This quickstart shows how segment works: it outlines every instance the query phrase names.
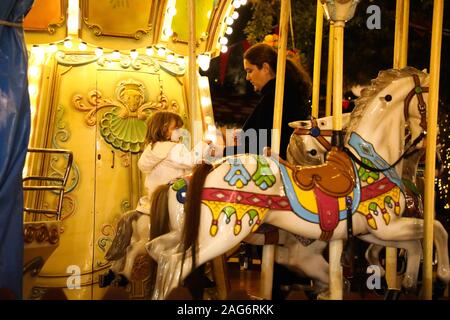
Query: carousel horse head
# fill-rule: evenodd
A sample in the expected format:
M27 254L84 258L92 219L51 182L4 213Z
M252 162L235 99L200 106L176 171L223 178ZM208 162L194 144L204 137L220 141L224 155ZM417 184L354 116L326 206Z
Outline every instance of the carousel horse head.
M317 119L313 117L308 120L302 120L289 123L289 126L295 130L291 136L287 151L287 161L295 165L318 165L324 163L325 159L325 153L331 149L332 123L333 119L332 115L327 117L319 118ZM350 113L346 113L342 115L343 130L345 130L349 123L350 117Z

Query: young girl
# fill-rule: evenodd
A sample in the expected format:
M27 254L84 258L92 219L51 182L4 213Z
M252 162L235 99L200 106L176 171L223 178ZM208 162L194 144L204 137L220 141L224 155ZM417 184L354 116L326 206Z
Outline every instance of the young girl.
M112 265L107 274L100 276L100 288L115 283L120 286L125 286L132 277L132 271L135 259L139 255L146 252L144 245L148 242L150 219L150 200L153 192L160 185L167 184L173 179L187 175L197 163L211 154L214 149L210 143L201 142L190 152L184 144L180 143L182 120L178 114L167 111L160 111L152 114L149 119L146 139L147 145L138 162L139 169L146 175L145 182L147 194L140 198L136 211L130 211L119 221L117 234L105 257L108 261L113 261Z
M148 144L138 162L139 169L146 175L145 182L145 186L147 190L147 196L141 197L137 210L145 213L149 213L151 195L156 188L160 185L169 183L173 179L183 176L189 173L196 164L208 156L210 156L214 149L210 143L204 142L197 144L193 150L189 151L184 144L179 141L181 136L181 128L183 125L183 120L178 114L168 111L158 111L151 115L149 119L146 140Z

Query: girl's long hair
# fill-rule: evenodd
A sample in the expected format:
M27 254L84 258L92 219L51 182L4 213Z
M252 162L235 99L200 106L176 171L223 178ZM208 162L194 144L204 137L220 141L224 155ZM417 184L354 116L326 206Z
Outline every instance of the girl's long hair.
M153 144L157 142L164 141L168 141L167 135L170 124L175 121L177 129L178 128L182 127L184 123L180 115L174 112L168 111L156 111L151 115L147 121L147 132L145 142L147 144Z

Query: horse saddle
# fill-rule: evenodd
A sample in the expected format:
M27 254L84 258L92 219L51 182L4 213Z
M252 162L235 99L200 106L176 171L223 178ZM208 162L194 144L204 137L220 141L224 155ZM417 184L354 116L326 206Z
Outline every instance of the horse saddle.
M317 187L327 195L338 198L349 195L354 189L356 182L355 174L352 162L346 153L333 146L330 152L329 152L325 163L321 165L309 167L305 167L299 166L294 169L294 180L299 187L304 190L310 190Z

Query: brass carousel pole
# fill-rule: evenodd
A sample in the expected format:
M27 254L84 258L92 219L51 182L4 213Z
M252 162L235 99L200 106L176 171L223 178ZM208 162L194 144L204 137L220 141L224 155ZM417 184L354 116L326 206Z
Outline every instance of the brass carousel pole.
M195 6L195 0L188 0L189 31L188 54L189 63L188 67L189 81L189 108L191 115L192 148L200 141L202 137L203 126L202 125L201 112L199 108L198 97L198 85L197 76L198 68L197 70L196 47L196 41Z
M427 133L426 146L425 186L424 223L424 259L423 280L424 286L422 299L432 300L432 272L433 230L435 191L434 187L435 173L436 147L439 88L440 63L441 57L442 31L444 4L444 0L435 0L433 11L432 34L430 64L430 79L428 101Z
M281 0L281 8L279 30L279 45L277 65L275 94L274 113L272 138L271 143L271 151L279 155L280 147L280 135L282 120L283 106L284 90L287 47L287 40L289 27L290 5L290 0ZM272 295L273 275L273 268L275 252L275 245L264 245L262 260L261 289L262 297L266 299L271 299Z
M316 21L315 41L314 58L313 77L312 100L312 114L315 118L319 118L319 110L320 88L320 81L321 59L322 44L323 28L323 8L321 4L320 0L317 0Z
M329 33L329 40L328 59L327 76L326 97L326 101L325 116L329 116L331 115L332 93L333 77L334 57L334 24L331 20L330 22Z
M394 40L394 48L393 67L396 69L401 69L407 66L408 40L409 14L409 0L397 0L396 7L395 33ZM400 288L397 276L397 249L392 247L386 247L386 280L389 289L400 289Z
M327 17L334 22L334 58L333 83L333 145L339 148L343 147L342 130L342 98L343 76L344 31L345 22L352 18L359 0L342 0L338 1L330 0L322 0ZM330 299L339 300L343 300L343 279L341 263L341 257L343 249L343 240L331 240L329 243Z

